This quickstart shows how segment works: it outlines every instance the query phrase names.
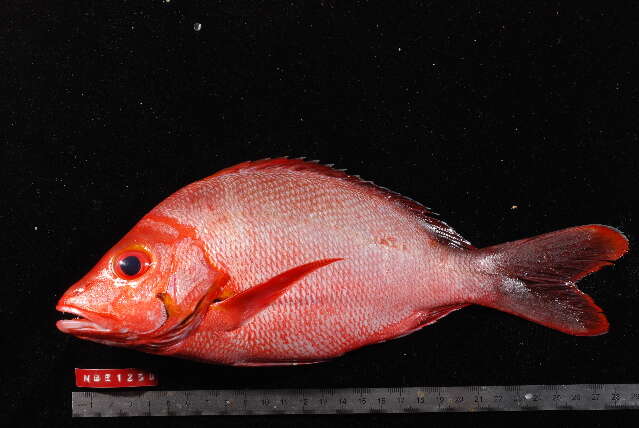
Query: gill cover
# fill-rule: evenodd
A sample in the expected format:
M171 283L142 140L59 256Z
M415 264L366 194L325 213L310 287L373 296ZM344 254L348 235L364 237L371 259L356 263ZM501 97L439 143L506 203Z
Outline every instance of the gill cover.
M219 272L216 278L211 286L203 296L191 307L182 307L176 303L171 295L165 292L158 293L157 297L163 303L166 313L166 320L159 329L151 333L142 335L135 340L135 347L147 352L162 353L169 353L174 346L178 344L201 324L209 308L229 280L229 276L225 273Z

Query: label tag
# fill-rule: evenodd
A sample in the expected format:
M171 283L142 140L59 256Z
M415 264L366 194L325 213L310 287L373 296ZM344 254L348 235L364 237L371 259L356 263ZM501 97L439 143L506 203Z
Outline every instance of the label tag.
M158 377L153 373L135 368L117 369L87 369L75 368L75 378L77 387L94 388L114 388L131 387L154 386L158 386Z

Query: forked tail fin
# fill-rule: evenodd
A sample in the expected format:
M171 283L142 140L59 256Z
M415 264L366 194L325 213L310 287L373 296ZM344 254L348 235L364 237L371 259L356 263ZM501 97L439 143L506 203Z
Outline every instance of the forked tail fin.
M476 303L511 313L540 324L572 335L599 335L607 332L609 324L601 308L596 305L591 297L577 289L575 282L620 258L628 249L628 240L621 232L611 227L600 225L588 225L570 228L525 239L489 247L479 250L482 268L497 276L496 293L491 293Z

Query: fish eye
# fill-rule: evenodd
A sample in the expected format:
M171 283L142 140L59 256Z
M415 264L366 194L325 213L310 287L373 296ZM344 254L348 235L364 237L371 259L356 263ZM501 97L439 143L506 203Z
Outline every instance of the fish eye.
M114 268L117 275L124 279L133 279L139 277L147 271L151 264L150 257L145 252L137 250L133 250L124 252L114 259Z

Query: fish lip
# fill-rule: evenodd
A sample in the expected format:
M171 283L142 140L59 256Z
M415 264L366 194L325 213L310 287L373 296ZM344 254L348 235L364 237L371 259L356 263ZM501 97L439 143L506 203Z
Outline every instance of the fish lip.
M93 318L90 313L71 306L61 305L56 306L56 310L60 312L67 313L79 316L79 319L65 319L56 321L56 326L61 332L76 335L82 335L98 333L99 334L110 333L111 330L101 325L91 318Z

